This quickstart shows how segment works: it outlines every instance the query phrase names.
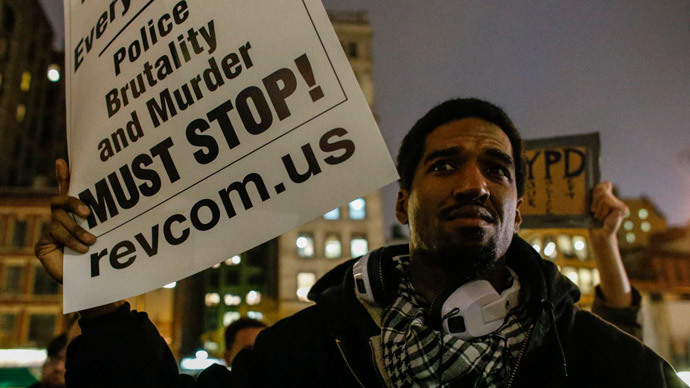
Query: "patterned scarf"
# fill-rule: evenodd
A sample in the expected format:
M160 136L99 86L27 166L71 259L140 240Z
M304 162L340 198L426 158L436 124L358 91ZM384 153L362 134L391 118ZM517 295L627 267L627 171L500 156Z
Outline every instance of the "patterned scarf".
M413 288L408 273L409 257L399 257L396 269L401 280L399 284L399 295L393 303L384 310L382 325L382 340L384 365L394 387L437 387L442 386L451 387L461 379L464 386L498 387L506 384L521 350L521 346L527 335L527 330L531 322L523 303L524 289L520 294L520 300L517 307L510 310L503 324L495 333L465 341L449 334L444 334L428 326L429 307Z

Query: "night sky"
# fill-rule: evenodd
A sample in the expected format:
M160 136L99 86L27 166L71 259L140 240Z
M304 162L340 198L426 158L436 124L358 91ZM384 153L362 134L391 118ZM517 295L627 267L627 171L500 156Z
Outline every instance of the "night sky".
M473 1L445 0L411 1L324 0L326 8L336 10L367 10L374 32L373 55L376 98L374 109L380 119L381 131L392 155L396 155L402 137L418 118L434 105L448 98L473 96L487 99L504 107L526 139L598 131L602 136L602 179L614 181L623 197L646 195L656 204L672 225L686 225L690 219L690 0L622 0L610 1L590 0L541 2L517 0L506 2L481 0ZM384 188L384 210L387 233L395 220L393 210L396 184ZM62 40L62 0L41 0L55 22L58 37Z

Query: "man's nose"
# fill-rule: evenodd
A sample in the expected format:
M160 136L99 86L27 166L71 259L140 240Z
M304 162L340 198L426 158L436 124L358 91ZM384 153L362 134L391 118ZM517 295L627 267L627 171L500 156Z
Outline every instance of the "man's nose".
M459 200L483 203L489 198L490 194L488 187L488 183L479 166L472 164L464 166L459 171L455 186L452 193L455 198Z

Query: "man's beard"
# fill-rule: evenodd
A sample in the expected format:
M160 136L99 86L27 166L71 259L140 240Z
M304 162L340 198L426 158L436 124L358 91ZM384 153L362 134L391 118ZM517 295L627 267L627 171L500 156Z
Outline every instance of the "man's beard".
M497 245L496 236L491 236L489 240L483 243L473 243L452 241L448 241L431 249L428 253L430 258L447 271L459 280L467 281L485 278L485 275L493 271L500 260Z

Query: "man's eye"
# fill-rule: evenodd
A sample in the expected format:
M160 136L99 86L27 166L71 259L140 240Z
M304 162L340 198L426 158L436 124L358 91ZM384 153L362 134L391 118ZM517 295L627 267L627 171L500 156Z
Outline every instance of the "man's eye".
M430 170L431 171L438 172L442 172L451 170L455 167L449 162L445 161L440 161L431 165Z
M510 178L510 171L506 167L496 165L498 166L492 166L487 169L488 173L504 176Z

